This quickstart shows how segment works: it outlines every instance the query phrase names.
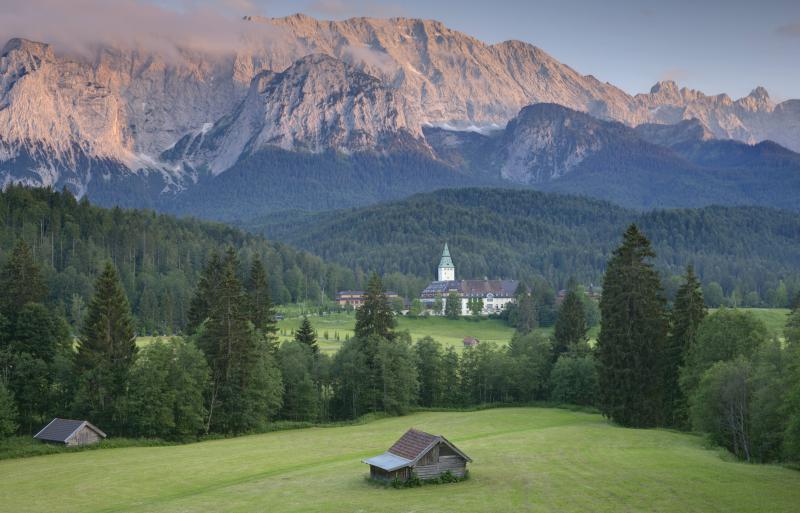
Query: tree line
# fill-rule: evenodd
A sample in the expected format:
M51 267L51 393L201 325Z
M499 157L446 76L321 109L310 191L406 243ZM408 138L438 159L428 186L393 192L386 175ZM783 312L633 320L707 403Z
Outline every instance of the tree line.
M94 289L94 284L106 261L114 263L134 316L134 328L137 333L167 335L184 331L192 295L209 254L221 247L233 246L247 266L258 257L270 270L268 277L272 299L275 303L308 302L319 303L334 297L338 289L362 289L369 279L366 272L326 263L320 258L279 243L274 243L221 224L174 217L141 210L104 209L91 205L85 198L79 201L69 192L9 185L0 194L0 265L7 262L18 238L27 242L33 259L39 267L48 292L41 302L67 320L74 330L79 330ZM394 279L392 286L400 285Z
M622 245L615 250L605 275L601 302L601 328L595 352L599 382L598 405L603 414L616 423L631 427L667 427L705 432L712 441L729 449L739 458L749 461L800 461L800 332L800 295L795 301L785 329L785 343L770 335L766 326L750 312L723 308L708 316L700 284L691 265L687 268L683 284L678 288L673 307L668 309L660 278L652 263L655 255L649 240L632 224L625 233Z
M21 239L0 273L0 325L4 327L0 341L0 433L33 433L55 416L87 418L112 435L187 440L214 433L233 434L261 431L275 420L318 422L353 419L375 411L401 415L414 407L458 407L495 402L527 402L551 399L550 388L557 389L557 399L591 405L596 390L593 367L579 391L573 391L569 366L551 340L534 332L535 314L532 301L522 303L518 334L507 348L488 343L460 355L428 337L413 343L408 333L397 331L395 314L377 274L370 279L365 303L356 313L355 334L332 356L319 351L314 328L306 317L292 339L279 345L268 270L258 257L245 267L234 248L210 255L192 298L185 336L156 340L140 346L136 342L134 318L116 265L108 261L93 285L94 292L80 330L74 332L63 317L43 304L48 295L46 282L29 246ZM569 346L570 357L585 358L588 347L585 343L579 349ZM550 368L562 369L553 374L558 386L551 386Z
M257 257L246 265L233 247L209 256L191 300L185 337L159 340L137 347L130 306L116 266L109 260L96 280L83 324L76 333L57 312L43 305L49 291L29 246L21 240L0 272L0 433L33 433L52 417L70 415L91 420L112 435L187 440L211 434L236 434L261 431L277 420L320 422L354 419L369 413L403 414L416 407L459 408L487 404L528 404L544 401L597 407L611 421L629 427L667 427L704 432L714 441L748 461L800 461L800 296L794 301L782 341L771 337L765 325L749 312L722 308L709 316L695 270L689 267L671 308L667 305L649 240L632 224L610 260L603 284L600 334L596 345L589 344L586 300L573 280L557 313L553 334L550 338L539 331L534 295L522 286L513 313L516 331L508 345L481 343L460 353L428 337L415 341L397 328L396 317L377 273L369 279L364 305L356 312L355 334L333 356L320 351L312 324L306 317L292 340L278 344L268 267Z
M673 300L686 265L691 262L702 283L709 306L785 307L800 290L800 214L757 207L713 207L642 212L628 210L600 200L523 190L473 189L441 190L374 206L302 216L272 216L245 225L252 230L312 252L328 260L351 268L372 269L384 275L395 273L433 279L443 242L448 240L460 278L513 278L529 281L537 277L558 289L564 289L571 277L584 284L600 284L619 233L633 221L651 236L657 255L653 263L659 271L668 300Z

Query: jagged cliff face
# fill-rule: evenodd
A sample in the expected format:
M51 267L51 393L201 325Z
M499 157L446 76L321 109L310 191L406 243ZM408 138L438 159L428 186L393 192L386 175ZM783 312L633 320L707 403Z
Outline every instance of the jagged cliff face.
M347 61L390 84L419 105L425 122L435 125L450 125L456 127L504 125L525 106L534 103L555 103L605 119L617 120L632 126L644 123L673 123L696 118L716 138L731 138L751 143L769 139L800 152L800 101L789 101L775 106L763 88L757 87L749 96L734 101L726 95L708 96L700 92L679 87L672 81L659 82L646 94L631 96L610 84L580 74L531 44L515 41L489 45L434 21L402 18L382 19L356 18L340 21L321 21L302 15L276 19L250 18L254 22L277 26L301 42L280 59L269 61L273 65L286 65L304 51L325 53Z
M312 152L332 149L346 152L408 150L427 151L421 126L501 128L528 104L550 102L632 126L648 123L672 123L696 118L704 131L716 137L755 142L768 138L800 151L800 100L774 105L761 87L739 100L679 88L672 82L660 82L647 94L632 96L609 84L582 75L530 44L512 41L489 45L430 20L357 18L341 21L320 21L300 14L280 19L247 18L250 37L236 53L208 55L185 49L168 56L131 48L97 48L93 58L67 58L45 44L14 39L0 53L0 179L50 185L72 184L79 193L95 178L113 173L156 174L164 183L164 191L178 191L190 186L203 168L217 174L233 166L242 155L266 146ZM579 162L592 146L584 147L578 130L558 134L578 139L565 145L571 156L563 162ZM528 138L518 137L519 144L533 147L546 143L546 130L520 126ZM535 152L521 150L510 155L502 173L512 179L524 156ZM569 170L553 168L554 177Z
M376 78L358 71L341 61L322 54L314 54L300 59L282 73L263 71L252 80L247 96L234 112L192 137L183 140L163 156L174 161L188 162L195 169L206 163L212 174L219 174L234 165L239 158L269 147L277 147L287 150L316 152L331 149L347 153L378 150L383 151L409 149L429 151L422 135L418 109L395 90L386 86Z

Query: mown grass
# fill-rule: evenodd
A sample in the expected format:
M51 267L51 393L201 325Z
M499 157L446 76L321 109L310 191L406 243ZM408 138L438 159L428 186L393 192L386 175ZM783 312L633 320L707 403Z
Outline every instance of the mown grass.
M438 317L422 317L418 318L398 317L398 330L408 330L414 341L429 335L446 346L452 346L458 349L463 348L463 339L469 335L483 342L491 341L506 345L515 331L503 321L495 319L482 319L477 321L465 318L454 320ZM324 316L314 315L309 318L317 332L321 348L326 351L336 351L346 338L354 336L355 315L352 311L347 313L337 313ZM288 317L278 323L282 339L291 338L291 332L299 327L301 317ZM335 340L338 333L339 340Z
M408 330L415 341L428 335L446 346L453 346L460 352L463 348L463 339L468 336L476 337L483 342L491 341L500 344L508 344L515 330L499 319L482 319L478 321L466 318L452 320L440 317L422 317L418 318L398 317L398 330ZM310 314L309 318L317 332L321 349L329 353L335 352L348 336L352 337L354 333L355 316L353 312L324 315ZM766 324L771 333L781 338L789 309L758 309L744 309L751 311ZM285 311L286 318L278 322L280 340L292 339L292 332L298 328L302 318L298 306ZM158 337L146 336L137 338L137 343L142 347ZM599 332L599 326L594 326L588 333L590 340L594 342ZM538 331L548 336L552 334L553 327L538 328Z
M796 512L800 501L800 472L776 466L749 465L732 461L719 451L706 449L700 437L661 430L632 430L612 426L596 414L541 408L505 408L468 412L428 412L352 426L302 429L185 445L109 449L0 461L0 511L19 512L250 512L407 512L418 511L457 512L499 512L522 511L551 512ZM410 426L445 435L473 458L468 482L400 490L370 486L364 479L367 469L359 460L383 451Z

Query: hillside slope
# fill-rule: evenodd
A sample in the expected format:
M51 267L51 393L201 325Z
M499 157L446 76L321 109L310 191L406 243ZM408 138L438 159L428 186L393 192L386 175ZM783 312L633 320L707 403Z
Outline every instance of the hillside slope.
M41 267L50 288L49 306L73 322L78 322L81 311L90 300L94 282L105 261L115 261L141 333L180 331L185 324L190 301L201 272L212 252L223 252L229 247L236 249L246 269L255 256L259 256L266 266L274 301L284 303L311 298L318 301L325 287L351 288L358 285L352 272L340 266L328 264L317 257L219 223L177 218L140 210L104 209L76 199L68 193L11 186L0 193L0 265L5 263L18 238L23 238L32 248L37 262Z
M728 295L739 285L740 293L756 291L764 301L783 278L800 292L800 215L782 211L755 207L713 207L640 213L597 200L532 191L499 189L455 189L423 194L383 205L304 216L275 214L245 226L347 266L433 277L443 243L448 240L459 277L521 277L539 273L555 286L564 286L571 275L584 283L600 283L606 262L628 223L636 222L651 239L658 256L655 264L667 276L682 274L686 265L692 262L705 283L717 280Z
M149 513L197 513L210 511L389 512L421 511L502 513L524 509L548 513L639 511L658 513L702 511L794 513L800 498L800 472L772 465L750 465L730 461L717 451L704 448L701 437L664 430L637 430L615 427L596 414L537 408L507 408L468 412L429 412L385 419L361 425L291 430L176 446L94 450L0 462L0 492L8 509L16 513L110 511ZM369 469L360 460L384 452L410 426L444 436L471 457L470 479L462 483L397 490L370 485L364 478ZM89 489L93 493L73 493L77 489Z

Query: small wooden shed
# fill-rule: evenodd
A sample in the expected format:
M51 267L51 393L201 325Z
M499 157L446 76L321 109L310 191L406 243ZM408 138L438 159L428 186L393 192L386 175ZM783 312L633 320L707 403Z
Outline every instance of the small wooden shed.
M370 477L374 479L388 481L400 480L405 481L415 475L422 480L434 479L449 471L454 477L465 477L467 463L472 461L469 457L444 437L431 434L411 428L386 452L362 462L370 465Z
M69 446L89 445L99 442L107 436L104 432L86 420L79 420L55 418L33 437L43 441L53 443L60 443Z
M474 337L468 336L463 339L463 345L465 348L468 347L474 347L478 345L479 344L479 340L478 339Z

